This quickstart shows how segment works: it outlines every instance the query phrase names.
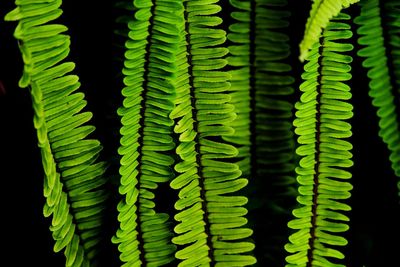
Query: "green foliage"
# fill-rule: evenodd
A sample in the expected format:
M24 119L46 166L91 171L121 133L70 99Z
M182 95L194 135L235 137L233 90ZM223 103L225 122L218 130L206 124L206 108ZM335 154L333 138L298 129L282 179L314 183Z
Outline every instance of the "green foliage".
M221 70L228 62L222 57L228 53L228 49L221 47L226 38L223 30L216 28L222 21L216 14L221 9L216 0L211 3L199 1L184 1L184 18L185 22L180 30L181 35L180 52L177 61L179 67L177 75L177 92L176 107L169 116L176 121L174 132L180 136L176 152L181 160L175 165L175 171L179 174L171 183L171 187L179 190L179 200L175 203L175 207L178 211L174 218L179 222L174 230L177 235L172 241L183 248L176 253L176 258L183 260L178 266L198 266L204 264L219 266L246 266L255 263L254 257L242 254L252 251L255 245L242 239L251 236L252 230L242 227L247 221L243 216L248 212L243 206L247 201L246 197L236 196L235 193L247 184L247 180L241 177L241 172L237 164L226 161L238 154L237 150L220 139L232 135L234 131L229 125L237 116L234 110L235 106L229 103L231 98L228 92L230 85L228 81L229 75Z
M300 60L303 61L307 58L309 50L311 49L315 42L317 42L321 34L322 29L326 27L331 19L337 15L338 15L341 10L348 7L352 4L359 2L361 0L313 0L313 3L309 18L308 18L305 31L303 40L300 44Z
M120 226L112 242L119 243L120 259L128 266L134 265L157 266L163 265L172 261L175 248L171 243L171 233L169 227L167 214L156 212L153 192L161 182L168 182L174 174L169 170L175 159L166 153L176 147L171 137L173 121L167 118L174 107L173 103L175 94L174 77L176 70L175 59L177 55L178 29L175 23L181 19L176 13L182 9L180 1L134 1L135 12L127 25L129 29L128 39L125 44L126 49L123 73L125 75L122 93L124 97L123 106L117 111L121 118L121 145L117 152L121 155L119 172L121 176L119 191L123 198L117 208L119 212L118 219Z
M244 197L223 196L233 193L246 185L246 179L238 179L241 173L237 165L223 160L237 154L236 148L212 139L234 133L226 124L235 119L234 106L229 103L229 95L224 94L229 87L228 74L219 70L226 65L226 60L222 58L229 50L219 46L225 42L225 31L213 28L221 23L221 18L212 15L221 10L217 4L163 1L135 1L135 19L128 22L129 30L124 63L124 107L119 110L122 124L121 133L121 185L119 191L125 196L118 206L120 227L113 241L118 243L122 262L159 266L171 261L175 246L169 244L172 234L165 223L169 215L156 213L153 190L157 187L157 183L169 181L175 175L170 168L175 162L168 152L175 147L171 134L172 125L177 138L176 154L181 158L174 166L177 176L171 182L171 187L180 190L175 207L178 211L174 219L179 222L174 229L176 235L171 241L182 248L175 253L176 258L183 261L178 266L190 266L196 263L243 266L254 262L254 257L240 254L253 250L254 245L247 242L237 242L251 234L251 230L239 228L247 221L242 217L247 211L241 206L247 201Z
M350 210L350 206L341 202L349 198L352 186L347 180L351 178L351 173L344 169L352 166L351 154L352 144L342 139L351 137L351 125L345 121L353 116L351 104L345 101L351 98L350 88L345 82L351 79L350 68L352 57L345 54L353 50L353 45L343 42L353 36L350 27L345 21L351 18L343 13L330 22L322 34L319 43L314 44L308 56L302 77L305 81L299 86L302 93L300 101L296 103L296 117L294 121L296 135L299 135L298 141L300 145L295 152L301 157L299 165L296 169L299 195L297 200L301 206L293 210L294 219L287 225L297 231L289 237L290 243L284 247L291 255L286 258L288 266L345 266L341 264L337 264L327 258L343 259L344 255L334 246L345 246L348 240L336 234L348 230L348 226L345 222L350 219L341 212Z
M359 56L365 58L362 66L368 69L369 87L369 94L372 99L372 103L377 109L377 114L379 118L379 135L387 145L391 153L390 160L392 163L392 167L397 177L400 177L400 143L399 112L400 104L399 100L400 94L400 44L399 40L400 26L400 3L396 1L368 0L361 2L361 14L354 20L359 26L357 32L359 36L358 43L364 47L357 52ZM400 191L400 181L398 185Z
M64 249L64 253L66 257L66 266L84 266L95 265L104 237L101 232L104 219L105 202L107 198L107 192L101 186L107 182L103 175L105 171L105 162L96 162L102 148L99 141L87 138L96 128L87 124L93 115L89 112L80 112L86 105L83 93L74 92L81 86L76 75L68 74L75 69L75 64L71 62L63 62L69 53L70 40L68 35L62 34L68 28L62 25L49 23L61 15L61 1L22 1L16 1L17 7L6 16L5 20L15 20L19 22L14 34L18 40L24 63L24 71L20 83L20 87L29 87L33 102L34 116L34 126L37 131L38 145L41 151L43 168L45 173L44 186L44 194L46 201L43 212L46 217L52 216L50 229L55 240L54 251L58 252Z
M237 146L239 151L237 156L239 168L243 171L243 176L251 178L248 192L253 192L250 196L250 222L259 238L255 237L256 255L260 265L283 265L282 260L277 255L281 254L281 248L286 237L286 224L291 206L287 204L289 199L293 200L296 193L291 185L295 185L294 170L294 140L292 128L292 112L293 106L289 98L293 95L294 91L293 87L294 79L291 75L292 67L287 63L291 52L289 44L289 37L286 32L289 24L288 19L291 15L287 10L287 0L235 1L231 0L231 5L235 8L231 15L233 22L229 28L228 40L230 41L228 62L231 68L231 102L236 108L238 116L231 124L235 132L224 139ZM259 213L265 214L265 221L270 221L273 217L275 222L282 222L277 227L256 223L254 217ZM263 242L261 236L269 236L270 242Z
M351 16L340 12L359 0L314 0L300 47L300 60L306 60L298 102L293 105L296 94L296 76L290 23L289 0L124 0L116 4L123 15L116 20L124 27L114 31L124 42L120 73L122 101L114 107L119 119L119 146L111 157L118 159L115 174L105 174L107 163L98 160L103 145L91 137L96 128L89 124L93 114L84 110L86 105L78 77L74 74L75 64L66 60L70 51L70 37L65 33L69 28L54 22L62 15L61 0L15 0L16 8L7 14L5 21L18 21L14 34L19 46L24 64L19 86L30 90L34 115L33 121L41 154L44 173L44 217L50 217L55 252L64 251L67 266L100 266L104 244L113 243L120 262L113 262L113 266L282 266L322 266L343 267L344 249L348 242L344 235L349 228L350 198L353 158L351 142L353 109L351 101L353 54ZM400 176L400 4L397 0L362 0L361 13L354 21L358 26L359 57L365 58L361 67L368 71L369 91L379 119L380 135L391 152L390 158L395 175ZM110 203L114 204L111 219L114 225L106 225L114 231L111 240L105 240L106 217ZM116 181L109 181L106 176L117 176ZM165 208L165 197L171 209ZM111 200L108 193L116 193ZM298 135L296 145L293 133Z

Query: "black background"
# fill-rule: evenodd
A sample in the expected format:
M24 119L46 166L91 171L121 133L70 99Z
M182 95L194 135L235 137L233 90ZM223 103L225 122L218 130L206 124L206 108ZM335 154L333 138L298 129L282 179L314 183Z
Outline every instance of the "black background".
M48 227L49 221L42 216L42 209L44 202L42 191L43 176L39 151L36 145L36 135L32 122L33 114L28 89L20 89L17 84L22 68L22 64L16 41L12 36L15 23L0 21L0 80L4 85L6 93L0 96L0 182L1 264L8 262L7 266L63 266L64 255L52 253L53 242ZM350 214L350 230L346 235L350 243L346 248L346 266L400 266L398 258L400 234L399 208L396 185L397 180L391 170L386 148L378 136L377 120L368 93L366 73L361 67L359 58L354 56L352 89L354 110L352 141L355 165L352 169L353 175L352 181L354 188L349 202L352 207ZM104 145L104 156L110 160L114 160L114 149L118 135L115 106L119 99L119 95L115 80L118 80L117 63L112 44L116 42L112 33L114 26L113 0L89 2L93 5L84 6L82 1L64 1L63 8L64 12L61 21L69 27L69 33L72 37L71 58L77 65L76 72L80 77L90 110L95 114L93 124L97 126L97 136ZM305 21L309 11L309 0L291 0L290 5L292 12L291 37L295 52L304 30ZM13 8L12 1L0 1L0 18ZM301 66L296 60L293 64L299 77ZM349 11L354 15L359 12L356 6ZM227 16L229 10L224 6L223 17ZM110 253L110 263L114 253ZM106 266L114 266L104 262Z

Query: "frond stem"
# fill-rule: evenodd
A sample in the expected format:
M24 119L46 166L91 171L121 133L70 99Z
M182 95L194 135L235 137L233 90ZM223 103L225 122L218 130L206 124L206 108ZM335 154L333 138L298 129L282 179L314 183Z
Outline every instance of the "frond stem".
M314 245L316 237L315 235L316 229L317 208L318 204L319 175L320 157L320 152L321 117L321 88L322 56L323 52L322 37L321 36L320 41L318 65L319 66L317 72L318 72L317 85L316 92L317 90L316 102L316 136L315 155L316 163L314 167L313 186L313 190L311 218L311 223L309 244L309 248L307 254L307 267L312 267L312 262L314 249Z
M149 34L147 37L147 42L145 50L144 75L143 73L144 80L142 84L143 89L141 93L140 114L139 124L140 126L138 132L139 133L138 142L139 146L138 146L137 150L139 154L137 160L138 164L137 168L138 172L138 182L139 188L141 183L140 180L142 173L141 174L142 160L142 151L144 135L145 117L145 107L147 99L149 76L150 50L152 43L152 35L154 24L155 0L151 0L152 4L150 10L151 16L149 19L149 26L148 30ZM137 231L138 249L140 252L140 260L142 263L142 267L147 265L145 257L144 241L143 234L141 228L141 221L140 210L138 207L137 216ZM140 199L139 204L140 206Z
M195 140L194 138L195 146L197 169L197 173L199 177L200 197L202 201L202 210L204 211L203 220L205 224L205 230L207 237L206 243L209 249L208 252L208 257L211 259L210 266L214 266L215 262L213 252L213 247L211 231L211 225L209 219L209 215L207 206L207 202L205 186L205 179L204 175L202 171L203 168L201 158L199 137L198 130L198 122L196 104L196 95L195 91L194 82L193 66L191 52L191 38L189 25L188 18L187 5L184 1L184 15L185 21L186 43L187 52L188 68L189 79L190 95L191 100L193 124L193 129L196 133Z

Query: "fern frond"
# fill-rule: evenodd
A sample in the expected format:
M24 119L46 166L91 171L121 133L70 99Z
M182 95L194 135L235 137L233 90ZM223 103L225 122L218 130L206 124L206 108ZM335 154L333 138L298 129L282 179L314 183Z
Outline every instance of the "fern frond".
M300 60L303 62L306 58L309 52L312 47L318 40L321 35L322 30L326 27L331 19L337 15L338 15L341 10L348 7L352 4L359 2L361 0L314 0L312 6L309 17L306 24L306 27L303 39L300 45Z
M299 135L298 141L300 145L296 152L301 158L299 165L296 169L300 195L297 199L301 206L293 211L294 219L288 223L288 227L297 231L289 237L289 242L284 248L293 255L286 257L287 266L345 266L337 263L337 259L343 259L344 255L335 247L347 245L347 240L337 234L346 231L349 227L345 222L350 219L342 213L350 210L350 206L341 202L349 198L352 186L347 180L351 178L351 173L344 169L352 166L351 153L352 145L347 141L342 139L352 136L351 125L345 121L353 116L351 104L345 101L351 98L350 87L344 83L351 79L350 68L351 56L344 54L352 50L353 46L345 42L352 34L350 26L343 21L350 20L350 16L341 13L328 24L321 37L319 42L314 45L307 58L308 62L304 67L305 73L301 76L305 80L300 87L302 94L300 100L296 105L295 133Z
M186 22L181 29L180 52L177 58L178 69L176 83L177 93L176 106L170 116L176 123L174 130L179 136L179 144L176 151L181 160L175 166L175 171L180 174L170 183L172 188L179 190L179 199L174 206L178 211L174 218L180 223L174 229L177 235L172 241L181 247L174 256L182 261L177 266L246 266L255 263L255 258L247 254L253 250L254 245L244 239L250 236L253 231L243 227L247 221L243 216L248 212L243 206L248 199L234 194L247 184L247 179L240 178L241 172L237 164L231 163L228 159L237 155L237 150L232 146L224 142L221 137L232 135L233 130L229 125L236 117L233 105L229 103L229 74L221 70L228 62L223 58L228 52L227 48L221 47L226 38L224 30L216 28L223 21L216 15L221 9L217 0L212 1L183 1L184 9L183 16Z
M400 23L400 3L396 1L367 0L360 2L361 12L360 16L355 19L355 23L359 25L357 32L359 36L358 43L364 47L358 51L358 55L365 58L362 64L364 68L368 69L368 76L370 80L369 87L369 94L372 99L372 103L377 109L377 114L379 118L379 135L387 145L390 152L390 160L394 171L397 177L400 177L400 130L399 126L400 110L400 45L399 41ZM400 180L398 186L400 191Z
M118 244L121 261L125 262L124 266L159 266L167 264L174 259L175 245L171 244L172 231L168 222L169 216L163 213L157 213L154 192L159 183L170 181L173 176L171 169L175 159L168 152L176 147L171 136L173 120L168 118L174 106L175 88L173 82L176 70L176 56L178 49L179 33L177 24L184 19L177 15L182 9L182 3L178 0L138 0L133 2L135 11L134 15L128 23L129 30L128 39L125 44L126 49L123 73L125 86L121 92L124 97L123 106L118 110L122 125L120 132L122 136L120 140L121 145L118 151L121 156L119 172L121 176L119 191L123 198L118 206L120 226L112 241Z
M38 144L41 150L43 167L45 175L44 184L44 194L46 201L44 208L45 217L53 216L50 228L55 242L54 251L59 252L65 248L66 266L88 266L96 263L96 257L100 252L100 244L103 239L102 230L102 225L107 194L102 185L106 183L104 162L96 162L102 147L98 141L86 138L94 131L95 127L87 124L93 115L89 112L80 112L85 106L84 94L75 92L81 87L77 76L70 74L75 69L75 64L71 62L63 62L68 55L70 42L69 36L61 33L68 29L62 25L49 23L61 16L60 1L37 1L17 0L15 9L6 15L6 20L19 22L13 35L18 39L24 63L24 71L20 83L20 87L30 87L33 102L34 116L34 126L37 130Z
M256 251L259 264L266 265L282 265L282 262L268 262L278 260L279 249L284 245L279 246L279 240L285 240L287 236L283 237L279 222L287 222L288 210L287 204L291 195L294 201L295 189L291 185L295 184L294 171L294 138L292 130L292 112L293 106L288 97L294 93L292 86L294 78L290 76L291 66L287 64L290 53L289 38L286 33L290 14L287 10L287 0L258 0L254 1L244 0L233 0L229 1L235 10L230 14L234 22L229 28L228 40L231 42L228 62L231 67L231 102L235 107L239 116L230 125L236 132L231 136L224 136L224 139L239 148L238 163L244 177L250 176L251 195L249 208L251 216L258 218L253 222L255 231ZM258 242L258 236L262 241ZM284 227L285 233L288 228Z

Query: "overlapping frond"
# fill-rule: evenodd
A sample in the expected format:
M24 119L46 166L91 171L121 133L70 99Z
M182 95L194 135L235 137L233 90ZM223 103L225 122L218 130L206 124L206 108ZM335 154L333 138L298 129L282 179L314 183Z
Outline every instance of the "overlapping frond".
M359 36L358 43L365 48L358 50L358 55L365 58L362 65L368 69L368 76L370 80L369 87L369 94L372 98L372 103L377 109L377 114L379 118L379 135L388 146L391 153L390 158L391 163L396 176L400 177L400 130L399 126L400 110L400 14L400 3L397 1L365 0L360 2L361 8L361 14L355 19L355 23L360 24L357 32ZM400 181L398 185L400 191Z
M123 73L125 75L122 93L124 97L123 106L118 110L122 125L120 132L122 136L120 140L121 145L118 151L121 156L119 172L121 176L119 191L123 198L118 206L120 227L112 241L118 244L121 261L125 262L124 266L159 266L167 264L174 259L175 245L171 244L172 231L168 222L169 215L156 212L156 207L154 190L158 187L158 183L170 181L173 176L172 167L174 160L170 152L175 146L172 135L173 120L168 117L174 106L175 91L174 80L176 69L176 58L178 50L179 30L177 25L183 24L182 19L178 14L183 11L182 4L179 0L137 0L133 2L135 11L128 23L129 30L128 39L125 44L126 49Z
M178 175L171 183L171 187L179 190L179 199L174 206L178 211L174 218L180 223L174 229L177 235L172 241L181 247L174 256L182 261L177 266L246 266L255 263L255 258L247 254L253 250L254 245L244 239L251 235L252 231L242 226L248 222L243 216L248 212L243 206L248 199L234 194L247 184L247 180L241 177L241 172L237 164L229 162L229 159L237 155L237 150L220 138L233 134L233 129L228 125L236 118L235 107L230 103L231 97L228 93L230 85L228 81L229 74L221 70L227 63L223 57L228 53L227 48L221 47L226 38L224 30L216 28L223 21L216 15L221 9L217 0L210 1L183 1L184 7L183 16L186 22L180 30L181 37L180 52L177 58L178 69L176 83L177 93L176 106L170 116L176 122L174 130L179 137L179 144L176 151L181 161L174 166Z
M296 128L295 132L299 135L298 141L300 145L296 152L301 158L299 165L296 169L299 186L299 195L297 199L301 206L293 211L294 218L287 226L297 231L289 237L289 242L285 248L291 255L286 258L288 266L344 266L337 261L344 258L343 253L338 250L337 246L343 246L347 244L347 240L338 234L348 230L346 222L350 219L343 213L351 208L342 201L349 199L352 186L348 181L352 174L345 169L353 165L351 151L352 145L344 139L351 137L351 125L345 121L352 117L352 105L346 101L351 98L350 88L345 82L351 79L351 67L352 57L346 54L352 50L353 46L345 41L352 36L351 28L345 21L351 17L342 13L331 21L323 32L319 42L314 45L307 58L308 62L304 67L305 73L301 76L305 80L300 87L302 94L300 100L295 106L297 110L294 124Z
M352 4L359 2L361 0L313 0L312 8L310 12L310 15L307 21L304 36L302 41L300 44L300 60L304 61L313 45L316 43L321 35L322 30L327 26L330 20L338 14L343 8L347 8Z
M293 107L288 98L294 91L291 86L295 79L290 76L291 68L287 61L290 54L289 38L286 33L290 14L286 9L287 0L230 0L234 10L231 15L234 22L229 28L228 40L232 43L229 47L230 55L228 62L231 67L231 102L235 107L239 117L230 124L235 131L234 135L223 138L238 147L239 153L237 157L239 166L243 172L243 176L252 179L250 183L252 214L258 218L254 225L259 264L281 264L281 262L270 262L278 258L279 250L283 245L279 246L279 241L288 238L280 236L286 231L279 230L280 222L286 222L288 197L292 194L294 200L295 189L291 185L295 184L294 171L294 139L292 129L292 111ZM257 243L257 234L261 241Z
M24 70L20 83L20 87L30 87L33 102L34 116L34 126L37 130L38 144L41 150L43 167L45 175L44 184L44 194L46 198L44 213L46 217L52 216L50 229L55 241L54 251L58 252L65 248L66 266L88 266L95 263L94 258L100 253L100 244L103 238L102 225L107 194L102 186L106 181L104 176L105 168L104 162L96 162L102 145L96 140L86 138L95 130L95 126L87 125L93 115L89 112L81 112L86 104L83 93L76 92L80 86L77 75L69 74L76 68L73 62L63 62L69 53L70 40L68 35L62 33L68 29L63 25L50 23L61 15L61 0L40 0L34 1L16 0L17 7L7 15L5 19L19 22L14 33L15 38L18 39L24 63Z

